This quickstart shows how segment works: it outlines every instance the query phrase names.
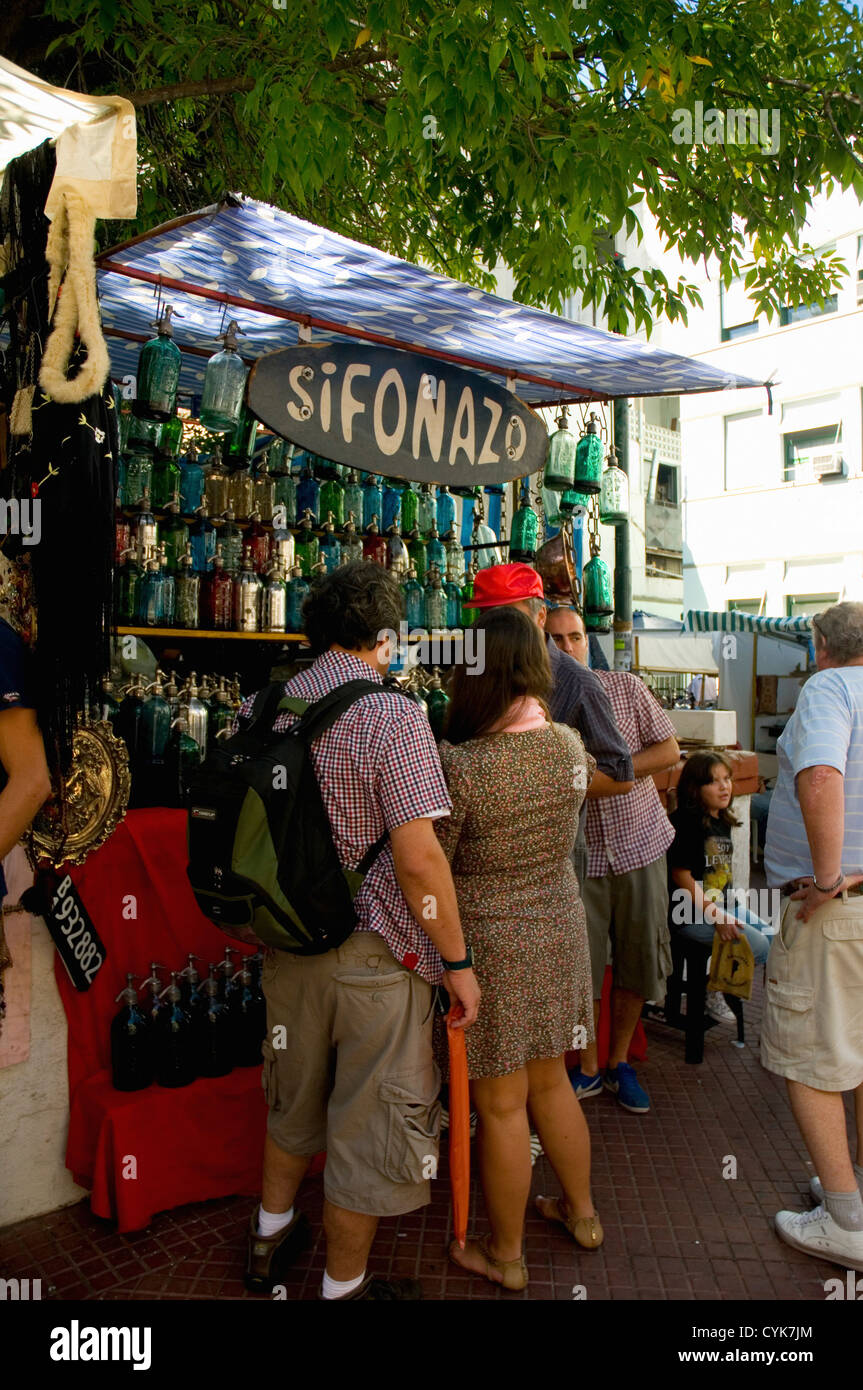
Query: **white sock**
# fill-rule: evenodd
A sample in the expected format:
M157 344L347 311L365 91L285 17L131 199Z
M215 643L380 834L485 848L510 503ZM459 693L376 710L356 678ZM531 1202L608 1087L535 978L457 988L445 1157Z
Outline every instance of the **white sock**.
M273 1237L293 1220L294 1214L293 1206L285 1213L272 1213L267 1211L261 1206L258 1212L258 1234L263 1237Z
M334 1281L325 1270L322 1283L322 1298L327 1301L340 1298L351 1293L361 1285L366 1277L365 1269L359 1277L346 1281Z

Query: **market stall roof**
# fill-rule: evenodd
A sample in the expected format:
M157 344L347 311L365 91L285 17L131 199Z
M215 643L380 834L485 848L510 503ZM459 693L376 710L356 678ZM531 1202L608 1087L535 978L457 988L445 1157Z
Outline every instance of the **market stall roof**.
M54 139L71 125L99 120L115 111L115 105L102 97L92 97L55 87L0 56L0 173L4 170L11 160L49 139Z
M151 337L158 294L176 307L175 342L185 350L180 390L200 395L206 357L217 351L219 330L234 316L242 329L241 352L247 360L296 343L303 324L315 341L366 340L425 354L473 368L511 386L525 400L535 405L647 396L663 396L767 385L711 366L490 294L308 223L279 209L233 194L220 203L165 224L98 257L102 315L115 378L136 375L139 343Z
M696 610L688 610L685 616L684 625L691 632L745 632L781 638L807 644L812 635L812 622L810 617L806 616L777 618L748 614L734 610L727 612Z
M685 672L717 675L719 670L711 638L687 632L674 633L651 630L636 630L633 635L635 644L634 669L662 672Z

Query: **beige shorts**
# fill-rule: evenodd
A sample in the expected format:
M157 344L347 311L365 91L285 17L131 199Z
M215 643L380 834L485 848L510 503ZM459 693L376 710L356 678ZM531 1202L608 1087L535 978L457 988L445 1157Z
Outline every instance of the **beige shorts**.
M341 947L317 957L301 957L278 951L264 961L262 981L267 1004L267 1036L263 1045L263 1083L269 1108L268 1133L282 1150L301 1157L326 1150L324 1189L327 1200L351 1211L377 1216L400 1215L425 1205L430 1200L430 1179L436 1175L440 1118L440 1074L432 1056L433 987L395 960L380 934L356 930Z
M594 999L601 999L610 935L612 947L613 981L615 986L630 991L640 997L660 1003L665 999L666 981L673 968L670 951L666 860L664 856L643 867L620 874L609 874L601 878L586 878L582 885L582 899L586 909Z
M797 917L799 903L788 899L783 906L780 931L773 940L766 967L766 995L761 1038L761 1060L766 1069L819 1090L832 1092L856 1089L863 1081L863 898L856 896L843 901L841 895L817 910L805 924Z

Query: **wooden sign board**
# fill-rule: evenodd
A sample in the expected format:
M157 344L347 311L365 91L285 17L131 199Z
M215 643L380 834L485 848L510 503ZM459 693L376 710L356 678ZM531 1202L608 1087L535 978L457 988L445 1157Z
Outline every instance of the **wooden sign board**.
M543 468L548 445L547 431L540 418L511 392L479 374L434 359L384 347L338 343L313 345L303 344L262 356L251 370L247 400L252 413L270 429L311 453L367 472L416 481L467 486L504 483Z

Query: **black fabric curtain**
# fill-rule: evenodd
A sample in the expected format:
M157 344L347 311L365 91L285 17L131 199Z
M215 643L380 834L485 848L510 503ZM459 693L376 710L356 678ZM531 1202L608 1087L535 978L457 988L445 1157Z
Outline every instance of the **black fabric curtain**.
M110 378L99 393L76 405L59 405L46 397L36 383L48 330L48 268L44 254L49 224L43 210L54 173L55 157L49 142L9 163L0 195L0 239L6 251L2 313L8 338L0 375L0 394L8 422L18 392L32 393L32 429L23 435L5 431L7 447L0 482L2 498L31 502L32 537L10 534L0 537L5 554L29 562L36 615L34 657L37 709L50 766L65 773L71 760L71 744L77 720L97 699L102 681L110 668L110 646L114 623L113 600L114 511L118 461L118 425ZM83 348L70 367L71 378L86 356ZM14 521L15 508L6 508L7 521Z

